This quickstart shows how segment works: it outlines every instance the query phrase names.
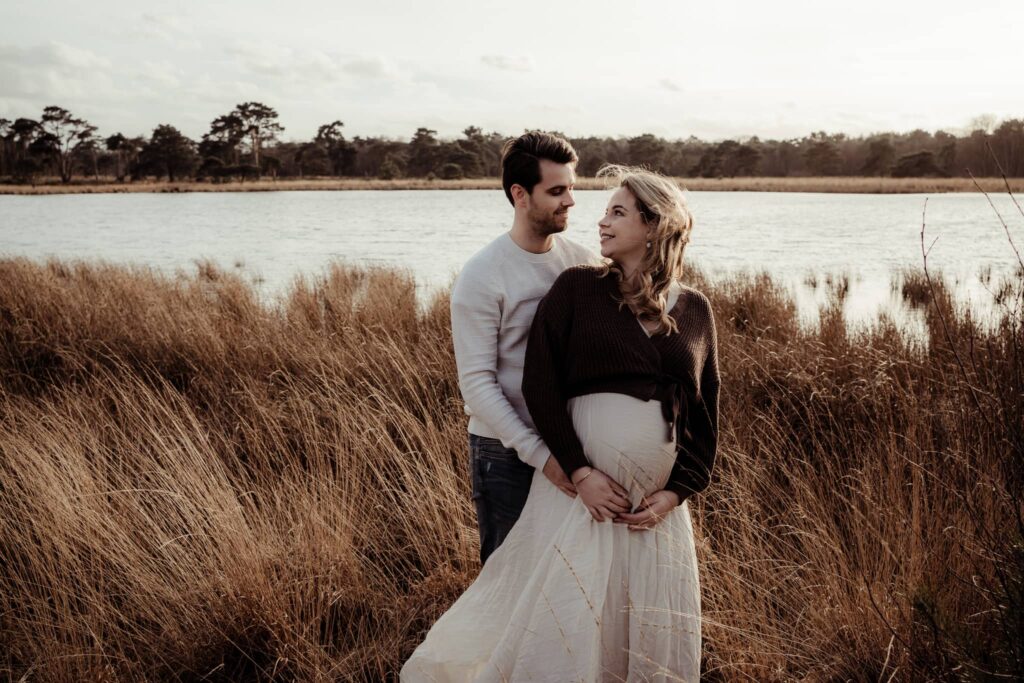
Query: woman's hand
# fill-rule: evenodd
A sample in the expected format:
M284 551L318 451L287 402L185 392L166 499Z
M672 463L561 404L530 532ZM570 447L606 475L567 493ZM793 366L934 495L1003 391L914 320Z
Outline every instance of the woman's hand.
M610 477L596 468L582 467L573 472L572 479L579 496L588 509L594 520L602 522L608 519L613 519L620 513L628 512L630 508L626 490Z
M659 490L643 498L640 506L632 513L627 512L616 516L615 523L628 524L630 530L637 530L652 529L669 512L680 504L679 496L675 492L666 490Z

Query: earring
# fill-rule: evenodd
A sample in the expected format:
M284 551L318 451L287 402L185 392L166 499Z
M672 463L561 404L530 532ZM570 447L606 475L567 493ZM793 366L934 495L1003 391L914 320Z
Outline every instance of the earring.
M646 247L649 249L651 246L651 241L648 240L646 243Z

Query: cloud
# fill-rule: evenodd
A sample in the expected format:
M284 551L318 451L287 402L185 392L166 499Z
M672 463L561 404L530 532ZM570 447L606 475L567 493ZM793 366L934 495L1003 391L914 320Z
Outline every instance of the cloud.
M342 67L345 72L355 76L369 78L392 78L398 75L393 66L381 58L371 57L355 59L347 62Z
M659 81L659 85L663 88L670 91L675 92L683 92L683 88L670 78L664 78Z
M484 64L492 68L505 71L529 72L534 70L534 64L532 58L525 56L491 55L485 55L480 58Z
M44 44L25 47L9 46L0 46L0 98L48 99L66 101L71 98L96 96L100 98L117 99L123 94L117 87L110 75L111 61L88 50L54 41Z
M139 34L149 39L155 39L165 44L181 50L197 50L201 48L201 41L197 38L195 29L189 27L182 16L174 14L144 12L141 16L141 23L138 28Z
M376 57L355 57L333 54L318 50L298 50L273 44L261 44L258 48L245 43L236 43L225 49L241 72L279 80L285 85L306 87L328 85L346 80L357 79L392 80L400 78L401 74L388 60Z
M0 63L18 68L47 67L54 67L68 69L108 68L111 64L110 60L99 56L90 51L52 40L48 43L26 47L5 45L0 47Z
M181 70L169 61L143 61L140 67L134 72L141 81L148 81L155 87L164 91L181 89L184 76Z
M248 42L236 42L224 48L228 55L232 57L236 67L243 72L252 73L262 76L280 77L288 75L297 65L298 57L293 49L266 43L261 43L259 47L255 47Z

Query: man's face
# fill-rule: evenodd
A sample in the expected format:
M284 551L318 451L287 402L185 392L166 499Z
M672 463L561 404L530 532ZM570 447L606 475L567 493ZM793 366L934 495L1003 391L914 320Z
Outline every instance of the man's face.
M567 226L569 209L574 205L573 190L576 177L573 164L561 164L545 159L539 161L541 176L540 181L527 196L528 219L538 235L545 236L564 231Z

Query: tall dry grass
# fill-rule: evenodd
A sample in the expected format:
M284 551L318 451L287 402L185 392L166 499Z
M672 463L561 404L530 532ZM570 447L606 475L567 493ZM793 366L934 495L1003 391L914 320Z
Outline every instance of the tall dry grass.
M7 680L390 680L426 630L477 574L477 536L468 494L465 429L452 354L446 296L420 309L411 277L401 272L336 266L314 280L298 280L280 300L265 301L243 280L204 264L194 276L170 278L145 270L99 264L0 260L0 670ZM937 280L922 298L929 336L911 340L884 316L870 329L850 334L842 318L842 287L836 286L816 328L800 327L792 298L766 275L742 275L713 283L694 270L690 282L709 295L718 319L723 381L720 464L710 490L692 501L702 578L706 678L714 681L851 680L985 680L1024 674L1022 475L1024 418L1021 313L1006 307L993 330L978 325ZM1024 270L1007 283L1019 303Z

